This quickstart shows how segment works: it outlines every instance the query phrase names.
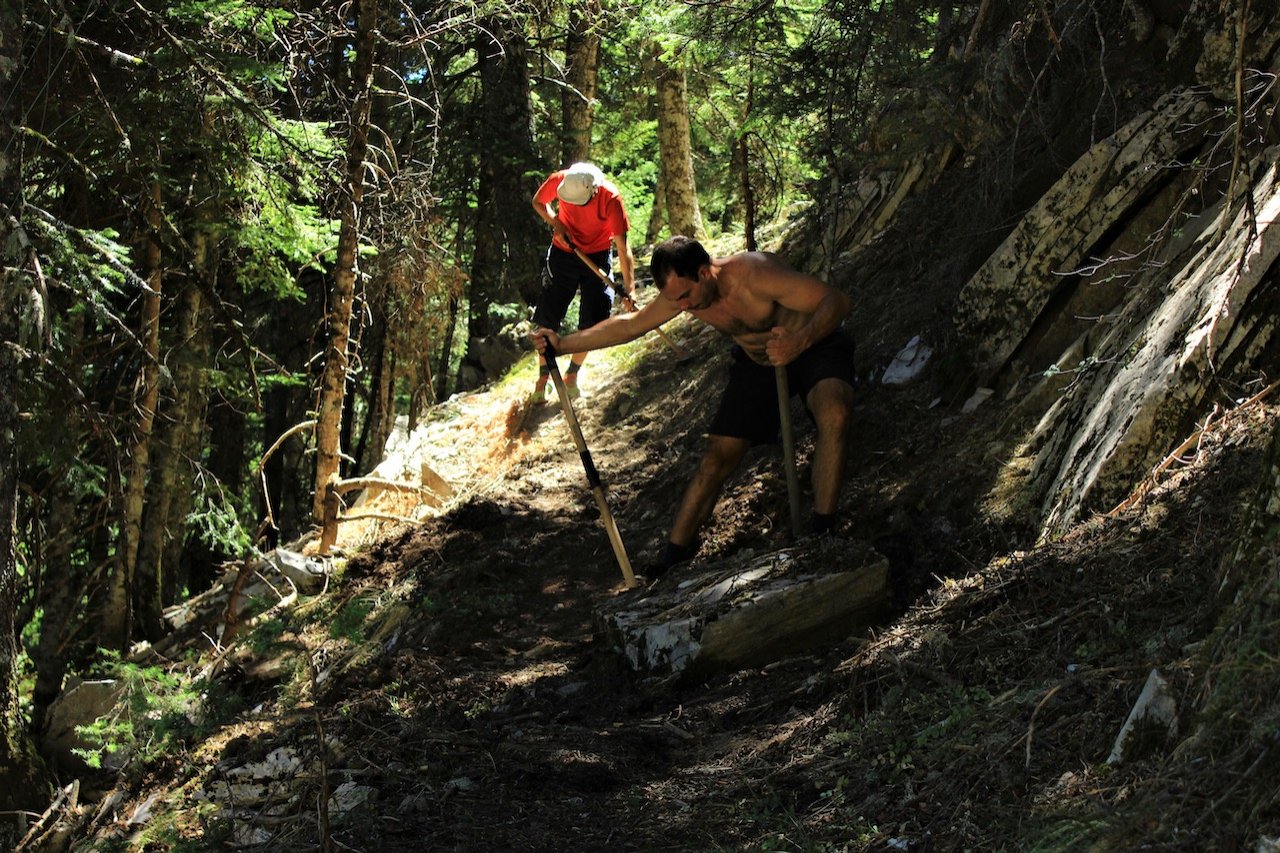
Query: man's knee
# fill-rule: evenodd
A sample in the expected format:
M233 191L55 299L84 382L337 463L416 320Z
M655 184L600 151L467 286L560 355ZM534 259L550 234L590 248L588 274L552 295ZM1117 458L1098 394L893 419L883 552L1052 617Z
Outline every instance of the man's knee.
M815 386L809 394L808 402L819 432L832 432L842 435L847 429L851 414L854 396L852 387L843 381L832 379L827 379Z
M708 440L702 463L704 467L717 471L731 471L736 466L750 446L750 441L743 439L725 436L711 435Z

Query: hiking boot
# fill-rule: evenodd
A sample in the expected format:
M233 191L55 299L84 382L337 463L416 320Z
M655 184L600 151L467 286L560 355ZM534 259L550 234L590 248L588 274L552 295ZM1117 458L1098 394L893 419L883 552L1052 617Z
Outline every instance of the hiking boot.
M535 388L528 398L528 403L531 405L541 405L545 403L547 399L546 385Z
M834 514L826 514L813 512L808 530L807 535L811 537L832 537L836 535L836 530L838 522L838 517Z
M565 388L567 396L570 400L578 400L581 396L581 390L576 384L566 384Z
M666 543L663 550L656 561L646 566L642 572L650 585L676 566L683 564L691 560L696 554L700 544L696 539L693 545L683 546L670 542Z

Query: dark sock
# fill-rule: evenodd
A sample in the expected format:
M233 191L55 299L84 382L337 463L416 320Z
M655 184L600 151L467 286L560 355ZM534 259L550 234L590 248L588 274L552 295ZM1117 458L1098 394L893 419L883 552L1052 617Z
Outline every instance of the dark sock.
M575 376L579 372L581 365L577 363L571 362L568 368L565 373L565 377Z
M696 541L691 545L681 545L668 541L655 563L648 567L646 573L650 580L658 578L675 566L688 561L696 554L699 545Z
M836 522L836 515L833 513L829 514L825 513L814 512L812 515L809 530L810 534L821 535L828 534L834 530Z
M681 545L671 542L667 542L661 555L658 561L669 568L680 563L690 560L696 553L696 545Z

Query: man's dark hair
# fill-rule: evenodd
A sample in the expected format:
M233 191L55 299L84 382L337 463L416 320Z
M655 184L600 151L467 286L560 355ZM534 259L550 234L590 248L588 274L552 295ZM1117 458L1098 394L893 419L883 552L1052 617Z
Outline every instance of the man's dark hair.
M672 272L681 277L696 280L702 265L711 263L711 258L705 248L695 239L680 235L669 238L656 247L651 255L650 270L654 282L660 291L665 287L668 274Z

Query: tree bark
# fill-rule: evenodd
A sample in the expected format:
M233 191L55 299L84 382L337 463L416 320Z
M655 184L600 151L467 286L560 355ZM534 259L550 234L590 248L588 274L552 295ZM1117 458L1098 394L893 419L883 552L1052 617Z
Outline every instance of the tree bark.
M60 694L67 665L66 642L81 618L76 602L84 590L86 578L75 570L72 554L81 535L76 520L79 508L75 490L68 488L50 489L48 528L53 539L42 557L41 583L43 591L40 602L43 612L38 640L29 653L37 673L33 690L34 721L38 730L50 703ZM77 419L73 419L67 434L74 437L79 434Z
M136 622L144 637L153 642L163 635L162 611L165 605L172 602L177 589L179 568L172 555L180 552L187 514L190 510L193 481L191 459L193 454L198 454L201 429L204 422L204 399L201 367L205 353L205 324L201 322L203 305L201 289L188 281L179 299L176 339L168 362L172 364L173 394L166 406L167 415L161 422L138 561L138 593L135 597ZM206 267L208 235L198 235L193 242L197 268ZM177 549L169 544L177 540Z
M751 164L749 140L749 131L744 130L739 133L737 141L737 154L743 209L743 226L747 251L757 250L756 231L756 201L751 172ZM752 114L754 90L754 63L753 58L748 61L748 76L744 108L743 128L749 127Z
M387 442L394 428L396 412L394 387L397 379L398 361L393 341L389 334L383 337L376 378L372 385L371 392L372 403L369 420L369 435L362 454L362 472L371 470L382 461Z
M158 238L161 222L162 189L158 180L153 183L147 214L149 230L146 247L149 290L144 297L142 323L143 361L135 394L137 419L123 499L121 539L116 566L111 577L103 617L102 639L122 651L126 650L132 638L134 626L133 602L146 487L150 472L151 443L159 392L159 336L161 293L163 281L162 253Z
M355 95L350 124L350 136L347 159L347 197L342 209L337 259L327 319L327 347L317 412L317 453L313 492L312 515L315 522L323 519L325 487L330 480L338 476L341 458L340 440L349 357L348 348L357 269L360 212L368 137L378 4L377 0L359 0L354 77Z
M369 378L365 415L353 455L357 462L356 474L366 473L379 463L394 419L394 400L392 396L392 389L395 376L395 364L392 322L385 309L373 312L374 318L370 333L374 336L371 346L365 348L372 351L367 363L372 362L372 372Z
M656 244L661 235L666 216L665 193L665 186L660 169L656 183L650 215L646 231L645 242L650 245Z
M598 75L600 40L597 28L601 12L600 0L584 0L586 2L570 4L565 48L566 62L566 85L561 94L562 118L562 163L567 164L589 160L591 152L591 136Z
M266 547L274 548L281 539L294 539L311 515L311 471L300 477L305 467L303 442L289 441L269 458L265 466L266 491L259 509L259 517L265 517L266 504L269 500L276 527L265 531ZM266 388L263 395L265 409L262 440L267 447L298 423L309 420L314 400L309 391L289 384L275 384ZM308 361L313 345L296 335L297 320L274 311L269 319L269 342L287 376L314 376L313 382L318 383L319 374ZM223 455L244 444L246 428L244 415L219 398L210 401L208 417L214 449L210 456L210 470L222 480L222 471L231 471L215 464ZM317 298L325 289L325 277L309 268L299 275L299 285L309 295L304 311L309 325L324 316L323 298ZM235 471L245 472L242 455L234 459Z
M207 474L213 487L232 495L244 494L247 470L246 460L247 430L246 414L239 405L217 394L208 403L203 415L204 425L196 424L198 441L190 447L189 459L197 459L200 453L199 440L205 444ZM201 538L175 536L167 540L162 564L178 568L173 578L195 590L207 589L217 579L220 564L231 558L241 557ZM274 504L278 518L286 514L292 521L309 516L310 502L306 493L307 477L301 473L304 467L301 442L289 442L271 458L284 457L286 461L280 477L284 499ZM178 530L192 503L191 495L180 495L171 510L172 529ZM273 442L288 426L268 434ZM288 505L288 511L281 509L283 503ZM289 401L295 395L285 394Z
M665 203L670 235L683 235L700 239L705 236L696 190L691 148L686 76L683 68L666 62L660 57L655 57L661 181L664 187Z
M452 347L457 325L459 309L459 303L456 297L450 296L448 300L448 315L442 341L439 364L436 374L436 385L434 389L434 394L437 401L446 399L448 390L448 379L450 372Z
M488 142L481 152L477 193L478 211L469 291L468 348L460 374L460 387L476 387L491 378L476 353L481 340L499 331L492 318L491 306L523 301L526 305L535 302L541 290L539 252L545 241L540 219L528 209L535 188L540 165L533 146L527 40L518 21L490 18L477 49L480 59L481 107L480 137Z

